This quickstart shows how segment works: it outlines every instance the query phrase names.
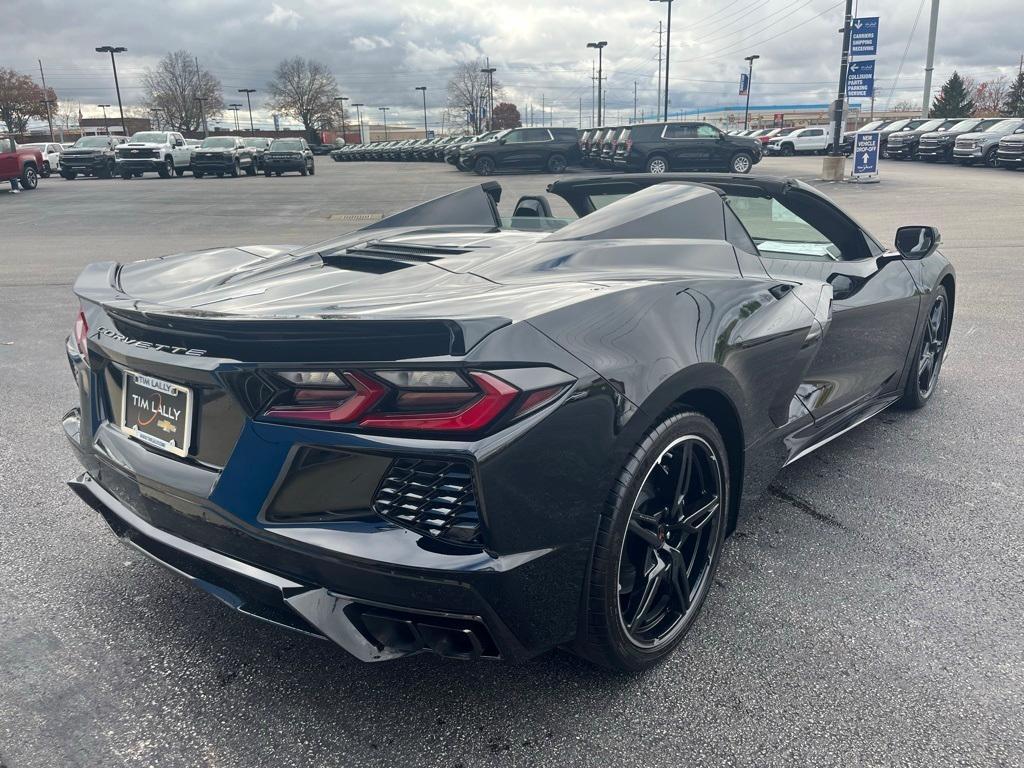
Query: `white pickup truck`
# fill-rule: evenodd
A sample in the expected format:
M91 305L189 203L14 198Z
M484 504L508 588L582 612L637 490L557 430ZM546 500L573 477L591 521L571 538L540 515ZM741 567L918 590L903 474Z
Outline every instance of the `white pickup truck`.
M772 155L792 156L798 154L825 154L831 146L831 128L827 126L811 126L796 130L786 135L771 139L766 148L767 154Z
M191 167L192 149L180 133L167 131L146 131L135 133L128 142L117 147L115 156L116 172L125 180L149 171L156 172L162 178L168 178L175 174L180 177Z

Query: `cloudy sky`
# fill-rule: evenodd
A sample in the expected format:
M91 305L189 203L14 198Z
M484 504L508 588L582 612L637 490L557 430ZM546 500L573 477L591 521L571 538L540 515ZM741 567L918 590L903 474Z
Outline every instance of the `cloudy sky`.
M422 117L418 85L426 85L431 124L439 128L446 85L455 62L488 55L509 98L521 108L532 103L539 120L542 101L556 124L576 125L582 102L584 126L590 119L592 50L585 48L587 41L608 40L604 58L610 116L631 118L635 82L640 108L649 114L656 106L658 21L665 18L666 4L641 0L504 0L408 0L388 3L347 0L35 0L32 11L6 15L0 29L0 64L39 77L37 58L42 58L47 80L64 103L81 103L84 115L99 115L95 103L116 103L108 57L93 52L97 45L124 45L129 50L118 59L125 106L142 101L141 75L169 50L187 49L222 81L227 102L235 100L237 87L263 89L277 61L296 54L322 60L331 66L345 95L371 106L390 106L389 121L416 124ZM824 103L835 96L843 5L835 0L675 0L671 54L671 110L706 110L740 103L736 83L746 55L757 53L752 104ZM1020 0L944 0L940 13L934 88L956 68L980 80L1015 75L1024 43L1020 26L1004 22L1020 15ZM877 105L904 101L920 103L930 0L857 0L860 16L881 16ZM257 120L270 121L256 93Z

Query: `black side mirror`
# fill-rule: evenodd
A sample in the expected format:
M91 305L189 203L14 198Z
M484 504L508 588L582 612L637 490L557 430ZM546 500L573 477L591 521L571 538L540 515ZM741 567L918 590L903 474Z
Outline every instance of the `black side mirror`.
M501 146L502 145L506 144L506 139L504 138L502 138L498 140L498 142Z
M933 253L941 242L941 235L936 227L926 226L903 226L896 231L895 243L896 250L906 259L917 260L925 258Z

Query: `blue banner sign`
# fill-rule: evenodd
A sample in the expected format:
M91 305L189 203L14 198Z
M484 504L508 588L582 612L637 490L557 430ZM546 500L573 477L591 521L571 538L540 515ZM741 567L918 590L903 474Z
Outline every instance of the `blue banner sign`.
M879 17L863 17L854 20L852 26L850 56L873 56L877 54L877 50L879 23Z
M749 88L749 75L746 73L741 73L740 76L739 95L747 95Z
M874 176L878 175L879 140L880 132L856 132L854 136L853 159L853 166L852 177L859 178Z
M846 95L851 98L858 97L872 97L874 88L874 78L875 60L860 62L851 62L848 67L848 71Z

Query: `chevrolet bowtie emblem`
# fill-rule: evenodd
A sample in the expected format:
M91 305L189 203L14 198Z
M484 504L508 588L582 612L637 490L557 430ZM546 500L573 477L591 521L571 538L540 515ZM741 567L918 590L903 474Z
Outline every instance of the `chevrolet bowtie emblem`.
M176 433L176 426L166 419L162 419L157 422L157 426L164 431L170 433Z

